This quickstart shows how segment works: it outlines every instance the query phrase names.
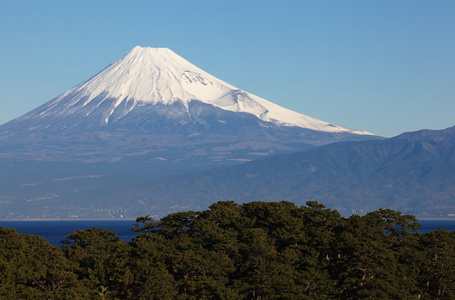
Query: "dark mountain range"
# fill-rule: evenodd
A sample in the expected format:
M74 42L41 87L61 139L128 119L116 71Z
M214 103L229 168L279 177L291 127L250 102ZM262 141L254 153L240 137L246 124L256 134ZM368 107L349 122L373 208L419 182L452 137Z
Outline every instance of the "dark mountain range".
M240 202L256 200L271 201L288 200L302 205L309 200L315 200L346 215L353 213L360 214L380 208L389 208L416 215L423 218L455 217L455 127L442 130L425 130L403 134L386 140L335 143L291 154L278 155L258 160L238 166L220 169L195 175L179 177L161 181L147 187L154 199L179 199L180 203L196 204L202 207L214 201L231 199Z
M222 81L198 68L167 48L135 48L91 78L45 104L14 120L0 126L0 218L41 218L77 216L81 218L101 218L121 215L133 218L147 210L166 215L173 205L177 209L184 206L178 198L153 198L147 186L159 179L186 173L207 170L215 167L236 165L271 155L293 152L339 141L366 140L380 138L362 130L353 130L315 119L286 109Z

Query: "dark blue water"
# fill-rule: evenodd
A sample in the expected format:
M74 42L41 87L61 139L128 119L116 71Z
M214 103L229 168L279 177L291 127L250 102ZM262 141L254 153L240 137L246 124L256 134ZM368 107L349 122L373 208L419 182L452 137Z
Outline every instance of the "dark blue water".
M43 236L50 243L54 245L61 246L60 242L67 234L72 233L80 229L89 229L94 227L112 230L117 233L122 240L129 242L138 234L129 230L134 227L134 221L130 220L131 221L0 221L0 226L7 228L12 228L21 233ZM436 230L439 228L451 231L455 231L455 221L443 221L439 220L435 221L426 220L418 222L423 226L420 229L420 233L424 233Z
M63 246L60 242L65 236L78 230L86 230L94 227L106 229L113 231L124 241L129 242L138 234L129 230L134 227L134 223L133 219L128 221L0 221L0 226L14 229L20 233L31 234L44 237L50 243L59 246Z
M422 220L417 222L422 225L422 226L419 231L421 233L425 233L439 229L443 229L451 231L455 231L455 220Z

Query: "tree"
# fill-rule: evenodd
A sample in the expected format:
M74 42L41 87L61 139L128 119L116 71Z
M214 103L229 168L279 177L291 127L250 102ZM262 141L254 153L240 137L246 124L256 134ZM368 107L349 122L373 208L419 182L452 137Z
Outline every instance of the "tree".
M340 236L337 248L339 252L339 259L336 263L336 272L338 276L339 296L343 299L366 299L389 298L404 299L418 297L419 291L415 286L415 281L408 279L400 264L404 252L401 251L406 244L405 240L410 238L411 233L407 228L416 228L415 219L390 210L379 210L368 214L362 217L354 215L345 220L345 227Z
M420 243L425 253L425 260L420 275L421 283L424 293L425 299L455 299L455 233L445 230L439 229L435 231L427 233L421 237Z
M97 289L101 286L107 287L111 293L116 293L119 298L126 297L125 293L133 281L133 272L128 267L128 260L130 248L129 244L121 240L116 233L109 230L94 228L86 230L80 230L68 235L66 241L67 246L63 246L63 251L68 259L78 264L78 268L76 272L81 282L95 293Z
M130 294L134 295L133 299L174 299L177 295L177 284L172 275L168 270L168 266L172 263L172 259L175 248L171 242L162 236L157 234L150 234L146 233L138 236L131 242L131 249L129 263L129 268L134 271L134 278L131 287Z
M56 298L69 299L86 299L90 292L78 281L75 272L76 264L66 259L62 252L58 247L50 245L44 238L36 236L23 234L18 234L14 229L5 229L0 226L0 297L4 299L52 299Z
M156 233L160 228L157 226L159 222L155 222L153 218L151 216L147 215L148 216L141 216L137 218L135 224L134 222L134 227L130 230L134 232L151 233L149 234Z

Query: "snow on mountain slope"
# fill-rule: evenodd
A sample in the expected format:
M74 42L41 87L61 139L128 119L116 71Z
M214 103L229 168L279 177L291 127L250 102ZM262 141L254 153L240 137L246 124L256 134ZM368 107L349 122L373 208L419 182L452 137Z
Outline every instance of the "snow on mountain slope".
M218 79L197 67L167 48L153 48L136 46L125 55L91 78L49 102L38 109L19 118L18 120L33 119L41 119L50 116L68 116L83 112L87 117L96 111L103 109L101 122L106 124L117 121L137 107L158 104L171 105L177 101L188 107L190 101L199 101L228 111L252 114L263 121L272 123L279 126L299 127L318 131L339 133L349 133L361 135L372 135L363 130L353 130L332 124L303 115L279 106L266 100L244 91Z
M228 84L203 71L168 49L136 47L94 76L65 93L20 117L0 126L0 200L0 218L42 218L78 215L82 218L105 218L97 212L106 208L128 211L129 217L134 217L146 211L167 211L196 203L200 197L194 196L187 205L188 198L155 197L160 191L168 187L160 184L157 190L148 188L153 182L158 183L167 178L192 173L203 173L211 169L242 164L269 156L294 152L341 141L356 141L382 139L380 137L330 124L286 109ZM219 188L215 184L210 190L215 191ZM179 178L173 184L180 183Z

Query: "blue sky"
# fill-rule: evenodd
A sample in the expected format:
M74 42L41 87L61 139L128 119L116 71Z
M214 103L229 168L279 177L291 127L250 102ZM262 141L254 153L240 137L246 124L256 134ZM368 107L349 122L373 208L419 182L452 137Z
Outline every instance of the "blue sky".
M455 1L399 1L393 0L319 1L211 1L207 0L181 1L131 1L99 0L17 1L0 0L0 125L50 100L88 78L137 45L153 47L168 47L194 64L222 80L275 103L306 115L349 128L366 130L382 136L391 137L403 132L424 129L440 129L455 126Z

